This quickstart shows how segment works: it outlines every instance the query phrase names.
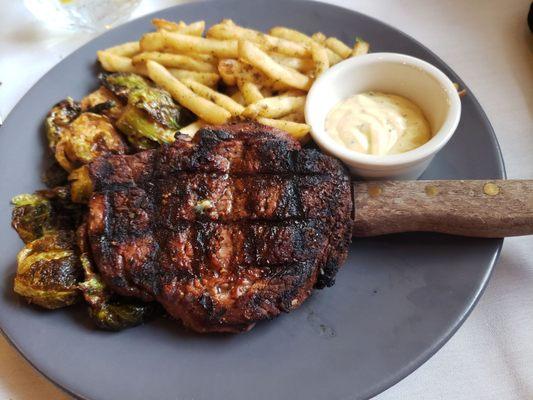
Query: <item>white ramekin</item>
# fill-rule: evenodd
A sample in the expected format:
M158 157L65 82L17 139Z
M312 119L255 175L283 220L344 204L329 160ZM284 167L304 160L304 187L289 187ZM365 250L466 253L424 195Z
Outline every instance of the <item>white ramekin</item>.
M327 153L338 158L346 164L354 175L364 178L377 179L416 179L423 173L435 155L450 139L457 127L461 112L461 103L455 87L448 77L438 69L425 61L406 55L391 53L373 53L366 55L347 59L329 69L315 81L308 94L305 109L306 122L311 126L311 135L320 148ZM325 120L328 113L334 105L352 95L371 90L400 95L411 100L421 108L430 124L433 136L427 143L413 150L399 154L379 156L360 153L344 148L325 132Z

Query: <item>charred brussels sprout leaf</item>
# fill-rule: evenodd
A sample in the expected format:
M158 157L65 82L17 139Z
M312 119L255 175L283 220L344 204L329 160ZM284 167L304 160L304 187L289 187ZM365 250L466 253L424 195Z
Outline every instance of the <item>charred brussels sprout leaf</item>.
M60 231L47 233L42 237L27 244L19 253L17 257L18 266L14 282L14 291L25 298L30 302L45 308L52 309L60 308L73 304L79 300L78 282L82 276L82 271L78 255L76 253L73 232Z
M91 262L87 254L82 254L80 258L85 275L85 280L79 286L87 303L89 304L89 315L96 326L101 329L106 330L117 331L138 325L143 323L157 314L158 309L157 305L150 303L145 303L112 295L98 274L94 272Z
M153 147L157 144L170 143L174 141L176 133L181 127L191 122L195 118L189 111L174 103L171 96L167 91L154 87L145 79L139 75L127 73L116 73L112 74L101 74L100 78L104 86L113 92L116 96L127 104L125 110L117 121L117 128L128 137L129 141L138 149L144 149Z

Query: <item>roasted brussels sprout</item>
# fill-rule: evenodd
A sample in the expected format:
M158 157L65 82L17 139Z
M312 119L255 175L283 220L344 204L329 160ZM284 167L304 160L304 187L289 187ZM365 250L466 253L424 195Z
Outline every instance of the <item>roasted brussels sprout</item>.
M101 329L115 331L121 330L141 324L156 315L158 310L158 306L152 303L146 303L113 295L109 292L105 284L97 273L95 273L90 259L85 252L80 258L86 279L79 286L87 303L89 304L89 315L96 326Z
M77 284L83 275L80 262L75 250L74 236L72 231L48 232L42 237L27 244L19 253L17 257L18 266L14 282L14 291L25 298L30 302L48 309L54 309L64 307L75 303L80 299L80 295Z
M121 113L121 109L114 106L114 100L110 99L98 104L99 98L104 100L104 94L98 94L89 99L85 99L83 111L81 105L69 98L55 105L50 112L45 122L49 146L54 154L57 161L66 171L70 172L75 169L99 156L109 154L122 154L126 152L127 147L122 138L112 125L105 113L114 109L115 114ZM108 97L116 98L110 91ZM89 112L90 109L100 113Z
M10 202L15 206L12 213L12 226L17 232L24 243L28 243L42 236L48 230L52 227L51 219L52 208L49 200L37 194L22 194L14 197Z
M109 154L122 154L126 152L127 148L124 142L107 117L97 114L85 112L81 114L68 125L62 129L61 135L55 147L55 156L60 165L66 170L70 172L84 164L88 163L97 157Z
M61 137L63 131L74 119L78 117L81 111L80 104L70 97L58 103L52 108L47 117L45 123L46 132L49 146L53 152L55 148Z
M89 175L89 170L87 166L83 166L73 171L72 171L68 177L70 183L71 193L71 198L73 202L78 203L87 203L91 196L94 190L92 182Z
M17 232L22 240L27 243L39 238L48 232L63 230L71 230L80 223L82 211L80 206L73 204L70 200L70 195L67 187L58 187L53 189L37 191L35 194L22 194L14 197L11 201L14 206L12 214L12 226Z
M174 141L176 133L180 128L192 122L193 116L189 111L174 103L169 93L164 90L154 87L145 79L139 75L128 73L115 73L113 74L101 74L100 78L104 86L113 92L116 96L127 104L116 124L118 129L127 136L130 142L138 149L144 149L153 147L158 143L170 143Z
M128 103L129 95L133 92L146 89L151 86L148 80L139 75L131 73L102 73L98 77L103 86L109 90L120 99L124 103Z
M101 87L83 98L80 103L82 111L105 115L113 121L117 120L123 112L123 105L115 94L102 85Z

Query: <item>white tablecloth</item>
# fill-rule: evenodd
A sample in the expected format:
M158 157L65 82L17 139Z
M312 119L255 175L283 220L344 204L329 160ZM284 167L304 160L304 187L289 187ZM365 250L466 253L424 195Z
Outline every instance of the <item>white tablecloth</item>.
M334 0L333 3L357 10L391 24L416 38L445 60L469 85L488 115L500 142L510 178L533 178L533 36L527 29L526 18L530 0L442 0L438 1L416 0ZM478 306L457 334L431 359L411 375L375 399L382 400L416 399L497 400L533 399L533 237L507 239L500 260L490 283ZM53 34L39 27L29 13L24 10L21 0L0 0L0 115L4 118L27 90L52 66L91 38L88 34ZM4 339L0 337L0 400L70 399L35 371ZM170 0L144 0L134 17L178 3Z

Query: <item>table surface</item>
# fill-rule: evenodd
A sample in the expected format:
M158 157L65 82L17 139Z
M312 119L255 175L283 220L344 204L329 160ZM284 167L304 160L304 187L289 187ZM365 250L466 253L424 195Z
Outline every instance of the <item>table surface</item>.
M430 48L454 69L469 86L485 110L495 130L503 152L509 178L533 179L533 37L525 23L530 0L442 0L438 2L422 0L333 0L332 3L356 10L384 21L406 32ZM533 237L506 239L500 259L486 291L476 308L460 330L434 357L407 378L374 399L379 400L423 399L486 400L533 399L533 376L531 372L533 356ZM0 117L4 118L23 95L45 72L71 52L92 38L91 34L53 33L42 28L24 8L22 1L0 0ZM4 339L0 337L0 400L35 400L44 399L65 400L70 398L32 368ZM179 3L175 0L145 0L133 14L132 18Z

